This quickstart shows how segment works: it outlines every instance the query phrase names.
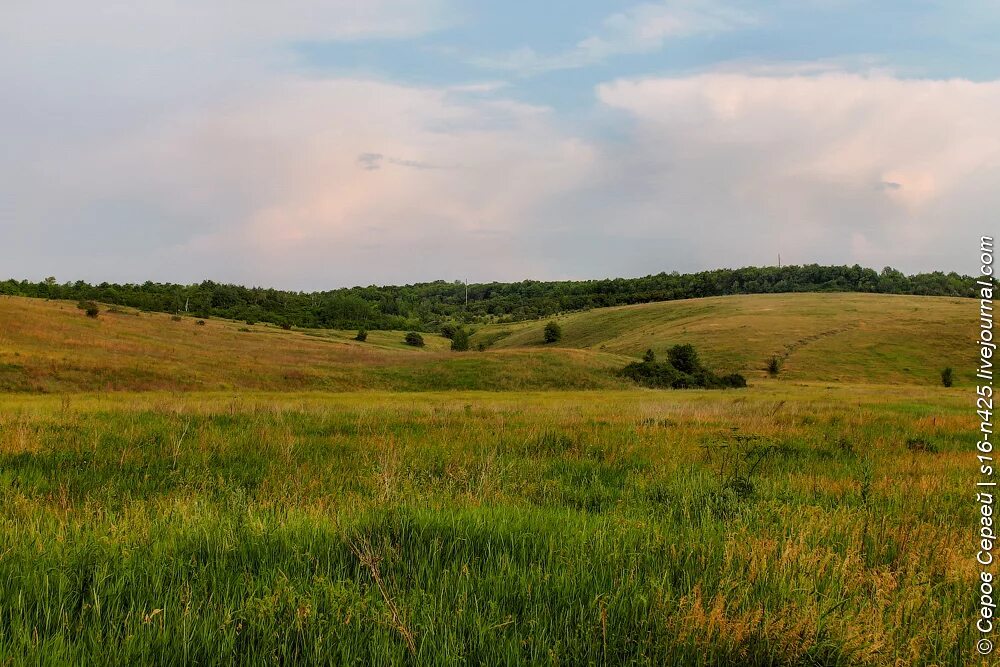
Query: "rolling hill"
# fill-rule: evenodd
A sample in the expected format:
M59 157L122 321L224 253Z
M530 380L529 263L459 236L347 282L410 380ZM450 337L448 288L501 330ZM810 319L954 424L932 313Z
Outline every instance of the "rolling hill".
M690 343L697 347L708 366L724 372L742 372L751 378L765 377L767 360L773 355L782 359L781 379L886 383L937 383L941 368L952 365L958 379L971 382L972 376L977 301L961 298L839 293L798 293L715 297L598 309L551 318L562 326L563 337L558 346L638 357L648 348L661 355L673 344ZM542 347L542 330L548 320L480 328L472 342L491 341L491 349Z
M402 344L403 332L371 331L365 344L353 340L354 331L294 330L215 319L204 321L120 308L104 309L98 319L88 318L73 302L0 296L0 391L35 392L114 390L322 389L331 391L475 389L498 390L627 388L613 372L650 348L661 355L674 343L694 343L709 367L726 372L740 371L757 383L766 379L765 364L773 354L784 360L778 380L936 385L941 367L953 366L958 383L971 381L975 301L957 298L835 293L795 294L714 297L598 309L555 317L565 332L558 345L542 346L542 330L547 320L480 327L471 342L488 344L486 352L453 353L443 337L425 333L426 347L419 350Z
M121 391L170 390L174 391L235 389L280 390L317 389L335 391L374 389L410 391L432 389L481 389L492 390L600 388L625 386L609 372L625 362L617 355L587 350L499 350L483 354L450 352L448 339L425 333L426 347L417 349L403 344L403 332L371 331L365 344L352 340L356 332L324 330L287 331L272 325L252 325L219 319L199 320L125 309L103 310L97 319L90 319L72 302L0 296L0 392Z

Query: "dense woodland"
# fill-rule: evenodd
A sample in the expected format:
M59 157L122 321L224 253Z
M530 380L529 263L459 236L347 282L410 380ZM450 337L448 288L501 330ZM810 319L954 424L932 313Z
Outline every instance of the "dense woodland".
M469 284L441 281L401 286L368 286L307 293L206 282L190 285L156 283L92 285L81 281L59 284L54 277L41 282L9 280L0 283L0 294L56 299L89 300L153 311L188 314L199 317L219 317L300 327L394 329L437 331L444 322L508 322L543 317L563 312L617 305L734 294L840 291L972 297L974 293L974 278L953 273L935 272L908 276L887 266L880 272L863 267L805 265L798 266L722 269L689 274L665 273L636 278L576 281Z

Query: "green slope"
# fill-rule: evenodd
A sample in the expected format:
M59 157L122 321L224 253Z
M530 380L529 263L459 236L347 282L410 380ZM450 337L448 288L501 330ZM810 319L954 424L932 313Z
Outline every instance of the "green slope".
M554 317L563 329L562 341L548 348L572 348L639 356L648 348L662 355L673 344L690 343L696 346L709 366L725 372L740 371L751 377L766 377L765 365L772 354L784 359L779 379L895 383L936 384L943 366L953 366L958 383L973 381L975 329L979 303L971 299L840 293L798 293L792 294L715 297L600 309ZM473 343L492 340L491 349L522 347L542 348L543 321L484 327L473 337Z

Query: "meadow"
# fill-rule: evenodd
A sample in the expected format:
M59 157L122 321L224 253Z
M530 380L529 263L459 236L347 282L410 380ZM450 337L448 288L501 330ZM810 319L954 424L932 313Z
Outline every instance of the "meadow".
M0 353L10 382L0 405L0 664L165 664L974 665L975 568L970 463L977 425L966 388L947 389L925 379L933 369L902 371L933 346L959 360L963 321L933 342L914 329L886 368L899 382L804 381L790 372L770 379L748 352L749 389L661 391L630 388L610 372L626 349L578 348L569 324L564 349L538 350L529 346L466 354L399 348L397 333L377 333L366 346L349 342L348 332L242 332L237 322L174 322L160 314L104 314L94 322L66 304L0 298L0 308L21 316L0 320ZM957 312L942 298L916 315L943 328ZM484 371L509 380L508 391L481 391ZM297 366L312 374L304 389L284 376ZM895 327L872 311L867 327ZM835 353L863 357L852 343ZM788 334L790 343L810 335L805 329Z

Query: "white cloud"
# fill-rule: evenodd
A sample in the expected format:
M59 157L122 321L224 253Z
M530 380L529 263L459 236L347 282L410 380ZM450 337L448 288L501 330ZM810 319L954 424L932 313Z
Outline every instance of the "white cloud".
M542 72L583 67L601 62L615 55L653 52L661 49L668 39L703 34L719 33L755 25L758 20L749 14L709 0L698 0L638 4L606 18L599 32L580 41L570 50L554 54L541 54L529 47L522 47L500 56L473 58L474 63L486 68L514 71L524 74L534 74Z
M854 261L925 269L962 266L962 240L986 233L990 213L1000 207L1000 192L994 187L1000 173L1000 131L994 119L1000 105L1000 82L905 80L883 74L865 75L829 72L814 76L757 76L730 72L681 77L615 81L600 87L597 94L605 104L632 116L634 132L627 147L606 157L606 163L638 176L647 190L624 215L635 221L635 234L675 233L686 229L685 241L701 248L702 263L761 263L783 248L783 256L801 261ZM715 251L728 262L707 259Z
M45 218L49 232L62 238L80 235L93 225L107 238L122 224L122 209L101 202L138 202L138 209L124 208L147 230L132 240L124 229L106 245L118 261L103 274L163 277L210 275L225 279L295 286L426 279L459 274L515 278L542 272L535 255L521 251L520 236L525 227L544 222L537 217L537 204L574 189L593 166L592 148L560 130L550 111L540 107L441 88L423 88L363 79L311 79L282 77L248 94L168 117L140 132L125 133L94 151L57 151L35 175L17 178L31 196L32 219Z
M441 278L504 279L608 276L770 262L780 250L785 261L890 264L909 270L963 267L968 258L965 239L987 233L1000 204L1000 133L993 118L1000 105L1000 82L905 80L887 73L849 74L828 62L776 67L760 64L689 76L613 81L597 88L599 114L615 131L591 132L549 109L516 101L510 88L493 81L420 87L362 77L325 78L299 73L283 48L289 41L397 35L431 29L449 19L433 0L382 0L370 3L304 2L293 5L247 4L245 13L156 0L125 22L133 4L103 2L100 15L70 3L55 18L40 11L65 2L12 0L0 10L0 124L6 132L0 157L0 262L11 275L101 280L228 280L304 288ZM660 3L627 10L579 47L575 58L592 59L631 49L654 49L672 35L731 28L748 20L689 4L689 17Z

